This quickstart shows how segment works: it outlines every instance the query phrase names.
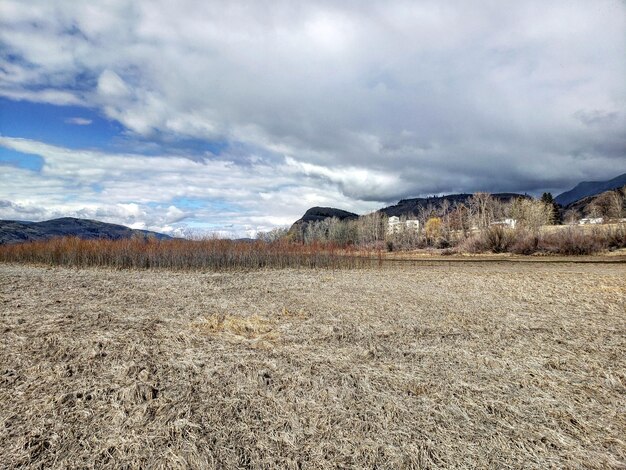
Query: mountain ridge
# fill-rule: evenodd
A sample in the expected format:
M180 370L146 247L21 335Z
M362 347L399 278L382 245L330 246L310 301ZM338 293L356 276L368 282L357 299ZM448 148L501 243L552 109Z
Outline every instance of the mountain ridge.
M430 205L437 210L445 201L453 205L455 202L464 203L473 195L468 193L458 193L441 196L435 196L420 198L409 198L400 200L397 204L385 207L377 211L389 216L417 216L420 210L427 208ZM528 195L513 193L495 193L490 195L501 202L507 202L512 199L529 197Z
M603 192L619 188L626 185L626 172L610 180L602 181L585 181L578 183L575 187L556 196L554 199L557 203L564 207L571 205L587 197L597 195Z
M69 217L64 217L39 222L8 220L0 220L0 244L6 244L46 240L58 237L76 237L84 239L120 239L141 237L147 239L170 239L170 236L156 232L145 230L132 229L123 225L107 223L95 220Z
M307 210L303 216L294 223L294 225L318 221L334 217L340 220L350 219L349 220L357 219L359 215L351 212L336 208L315 206Z

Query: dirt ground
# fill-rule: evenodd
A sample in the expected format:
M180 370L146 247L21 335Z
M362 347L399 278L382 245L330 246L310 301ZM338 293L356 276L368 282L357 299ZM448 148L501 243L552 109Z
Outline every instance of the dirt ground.
M444 262L401 264L362 270L273 270L242 273L215 273L51 268L0 264L0 467L103 468L626 468L626 264Z

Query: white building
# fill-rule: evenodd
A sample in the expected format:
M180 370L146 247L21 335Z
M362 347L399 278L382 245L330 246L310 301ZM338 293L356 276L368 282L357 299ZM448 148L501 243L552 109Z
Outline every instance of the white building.
M584 218L579 220L579 225L596 224L601 224L605 221L604 220L601 216L600 218Z
M415 231L419 231L420 224L418 220L414 219L410 219L402 222L399 217L395 216L391 216L388 220L387 234L392 234L400 232L402 229L406 229Z
M493 222L492 221L490 225L496 225L508 227L512 229L515 229L517 223L517 219L508 218L504 218L506 219L498 220Z

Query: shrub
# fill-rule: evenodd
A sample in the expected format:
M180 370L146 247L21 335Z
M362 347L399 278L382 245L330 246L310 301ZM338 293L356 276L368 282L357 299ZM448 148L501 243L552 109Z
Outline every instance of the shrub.
M436 241L435 243L435 247L439 249L446 249L451 247L451 244L450 240L444 237L439 237Z
M117 268L145 269L152 268L189 269L212 269L216 270L239 269L303 267L318 268L336 268L365 266L372 263L372 251L358 250L348 247L340 249L336 245L315 243L308 245L290 243L286 241L266 242L241 242L215 239L203 240L146 240L138 239L116 240L86 240L75 238L58 238L51 240L8 245L0 245L0 261L11 262L26 262L55 265L78 266L103 266Z
M490 251L496 253L500 253L507 252L513 244L515 240L515 233L513 230L497 225L489 227L483 231L482 236L484 245L487 251Z
M568 228L552 233L544 235L541 239L539 245L541 249L550 253L565 255L588 255L597 253L608 247L608 241L605 233L598 230L586 233L582 228L567 227Z
M494 225L489 227L482 231L469 237L459 244L458 250L462 252L473 253L482 253L487 252L500 253L507 252L511 247L515 240L515 231L501 226Z
M516 233L515 239L510 249L511 253L526 255L530 255L538 251L539 248L540 238L537 234L525 230L521 230Z
M608 228L606 234L608 249L612 250L617 249L626 248L626 224L621 224L616 227L612 227Z
M484 245L482 241L482 237L478 234L474 234L460 241L457 246L457 250L462 253L480 253L484 251Z

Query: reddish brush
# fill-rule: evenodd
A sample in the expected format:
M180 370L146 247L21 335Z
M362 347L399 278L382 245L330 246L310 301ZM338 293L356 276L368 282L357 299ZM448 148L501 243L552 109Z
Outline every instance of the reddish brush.
M191 269L237 269L305 267L353 268L371 264L371 253L351 247L341 248L333 244L314 243L307 245L297 244L284 241L269 243L259 241L253 242L243 242L216 239L196 241L188 240L153 240L135 239L113 240L85 240L77 238L57 238L51 240L0 246L0 261L38 263L54 265L77 266L100 266L141 269L156 268Z

